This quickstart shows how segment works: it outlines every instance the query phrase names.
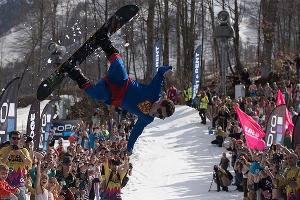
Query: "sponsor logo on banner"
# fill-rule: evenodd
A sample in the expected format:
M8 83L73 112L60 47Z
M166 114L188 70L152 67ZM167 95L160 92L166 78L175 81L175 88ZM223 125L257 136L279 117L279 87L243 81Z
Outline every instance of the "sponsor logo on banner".
M199 45L196 50L194 54L193 65L193 73L192 90L192 100L193 102L198 92L200 84L201 72L201 50L202 46L200 45Z
M271 113L267 122L266 131L267 129L266 134L265 141L267 146L269 147L273 144L282 144L285 134L286 128L285 130L286 122L285 124L286 112L286 107L283 103L282 105L276 107Z
M35 129L36 125L35 124L36 114L34 113L30 115L30 137L33 138L34 138L35 134Z
M39 142L39 148L43 148L45 150L47 145L47 141L49 136L50 128L52 120L56 112L56 109L55 100L51 100L45 107L43 110L41 117L41 132Z
M249 136L257 139L258 137L259 139L260 134L256 132L252 129L247 126L245 126L245 134Z
M8 109L9 111L8 104L9 103L4 102L1 107L1 111L0 115L1 113L0 118L0 122L3 123L6 121L8 114Z
M160 48L159 47L155 47L156 56L155 59L155 67L157 70L160 64Z
M162 46L162 40L160 39L158 40L157 40L154 46L152 54L153 68L153 76L155 76L158 71L158 70L160 66L160 61Z
M199 53L195 53L195 66L194 70L195 76L195 81L193 83L193 99L195 98L198 92L200 81L199 68L200 70L200 55Z
M268 146L271 145L275 137L276 141L276 144L281 143L281 142L283 138L284 131L283 124L283 117L277 116L276 117L275 115L271 117L271 127L270 132L268 136L267 144Z
M76 126L79 124L80 124L80 120L54 120L52 123L52 129L55 131L54 138L57 139L61 137L65 138L63 139L68 139L68 138L71 134Z
M39 101L35 101L31 106L29 111L27 123L27 128L26 135L32 138L33 140L34 146L34 150L38 150L38 143L40 136L41 132L40 125L40 103Z
M16 110L18 99L17 101L18 89L18 84L20 79L19 76L8 83L1 95L0 98L0 106L1 104L0 111L0 143L6 140L8 140L8 133L15 130L16 124L16 114L17 116Z

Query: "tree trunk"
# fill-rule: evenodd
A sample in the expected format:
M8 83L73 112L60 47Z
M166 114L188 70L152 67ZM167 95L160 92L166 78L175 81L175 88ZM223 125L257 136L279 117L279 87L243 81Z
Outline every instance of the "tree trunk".
M242 73L243 67L240 58L240 50L239 45L240 47L239 29L239 16L240 16L238 4L237 0L235 0L234 3L234 14L235 14L233 27L235 35L234 40L233 38L234 44L233 43L235 55L236 67L236 71L240 74Z
M92 0L93 4L93 16L94 20L95 32L99 27L99 25L97 15L97 11L96 0ZM100 62L100 58L101 57L97 56L97 66L98 72L96 76L96 79L99 80L101 76L101 71L102 73Z
M168 66L169 64L169 20L168 1L170 0L164 0L164 37L163 60L163 64L164 66Z
M204 41L205 25L205 21L206 11L204 5L204 0L201 0L201 46L202 44L201 53L201 69L200 80L200 84L199 89L201 89L202 84L205 80L202 79L205 78L204 74L205 70L204 66L205 60L203 55L204 51Z
M176 53L177 51L176 63L177 71L176 69L177 77L179 77L180 83L182 83L182 70L183 72L181 65L181 45L180 41L181 41L180 35L180 31L176 31ZM180 0L177 0L176 3L176 25L175 23L176 30L180 30Z
M258 22L257 37L257 42L258 40L257 47L257 65L259 69L261 65L261 54L260 56L261 50L260 52L261 46L261 5L260 3L258 14L259 14L258 18Z
M263 22L262 26L264 38L263 46L262 59L262 64L261 77L264 81L268 79L270 75L272 70L271 63L272 52L273 48L274 28L276 20L277 14L277 10L278 0L262 0L261 2L262 6Z
M146 81L147 81L151 80L153 72L153 68L152 53L153 48L154 32L154 22L155 6L156 0L149 0L148 3L148 7L147 26L147 45L146 52L147 62L146 77Z
M217 67L214 67L218 70L219 74L219 78L220 77L222 76L221 71L222 71L221 66L221 58L219 48L219 46L216 38L214 36L213 41L213 54L216 59L215 66ZM212 32L214 32L215 28L214 6L213 1L214 0L209 0L208 3L208 7L210 14L211 22Z
M88 37L88 4L87 0L85 0L84 5L84 14L85 12L84 21L84 41L86 41ZM87 60L89 59L85 59L82 65L84 74L88 73L87 72Z
M44 24L44 18L45 20L44 11L44 0L41 0L39 6L40 6L39 9L39 55L37 71L38 78L40 75L40 70L42 66L42 59L43 55L42 52L43 54L42 48L43 50L43 40Z
M108 18L108 0L105 0L105 8L104 15L105 13L104 18L106 22ZM104 74L107 70L108 72L108 63L106 62L104 62L104 70L105 68Z
M52 10L51 25L52 41L56 42L56 43L58 42L57 33L57 27L56 29L57 25L56 14L57 12L58 0L53 0L51 6L52 6Z
M293 11L293 0L291 1L292 0L288 0L287 2L288 6L287 4L288 10L291 12L288 12L288 31L287 46L287 53L291 53L291 47L292 41L291 39L293 30L292 29L292 17L293 17L295 13L291 11Z

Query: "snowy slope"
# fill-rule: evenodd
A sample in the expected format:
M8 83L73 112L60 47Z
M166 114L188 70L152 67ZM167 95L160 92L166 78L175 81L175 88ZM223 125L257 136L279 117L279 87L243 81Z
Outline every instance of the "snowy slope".
M242 199L242 193L235 190L235 187L229 187L230 192L216 192L216 185L213 184L211 193L208 191L212 178L212 169L214 164L218 164L222 153L225 149L211 145L210 141L214 139L214 136L208 134L207 126L200 125L200 119L197 111L186 106L177 106L176 111L173 116L164 120L157 119L145 129L135 145L134 153L130 158L134 168L133 173L128 184L123 190L123 200L135 200L139 199L148 200L173 200L177 199L192 200L206 200L214 199L219 200ZM27 118L30 106L18 110L18 130L26 128ZM45 106L48 101L41 102L41 110Z
M215 191L208 192L209 187L212 179L212 169L214 164L218 164L221 158L221 154L225 149L211 145L210 141L214 139L214 136L208 134L207 126L200 125L200 119L197 111L186 106L177 106L175 114L171 117L164 120L157 119L145 129L135 146L134 153L131 159L134 167L133 174L123 194L125 200L133 200L137 199L150 200L156 199L163 200L168 200L183 199L188 200L221 199L242 199L242 193L235 191L235 187L230 187L231 192L222 192L218 193ZM211 190L216 190L216 186L214 183Z

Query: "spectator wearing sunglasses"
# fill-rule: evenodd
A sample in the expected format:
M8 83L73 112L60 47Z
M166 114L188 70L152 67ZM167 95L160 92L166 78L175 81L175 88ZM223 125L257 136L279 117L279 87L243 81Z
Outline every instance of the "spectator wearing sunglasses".
M6 181L10 186L15 187L19 187L20 191L20 193L15 195L17 196L19 200L25 200L25 183L24 183L26 172L26 167L31 167L32 163L29 152L26 148L21 148L20 149L19 144L21 137L21 133L17 131L13 131L9 133L10 146L4 147L0 150L0 162L7 165L8 166L10 170Z

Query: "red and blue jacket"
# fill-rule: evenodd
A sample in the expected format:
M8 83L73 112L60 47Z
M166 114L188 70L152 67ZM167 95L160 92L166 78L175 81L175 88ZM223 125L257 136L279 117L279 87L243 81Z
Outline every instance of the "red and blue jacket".
M145 127L153 121L154 117L150 116L149 114L152 104L160 99L163 85L164 78L164 74L167 70L172 69L172 66L166 66L160 67L157 73L153 79L150 84L142 84L132 79L128 76L124 67L123 62L119 55L120 54L113 54L110 59L111 65L108 71L104 77L100 79L96 85L91 84L87 84L84 88L87 94L91 97L98 100L102 101L107 104L122 108L138 116L138 119L130 134L129 140L127 146L127 151L132 152L135 143L137 139L142 133Z

